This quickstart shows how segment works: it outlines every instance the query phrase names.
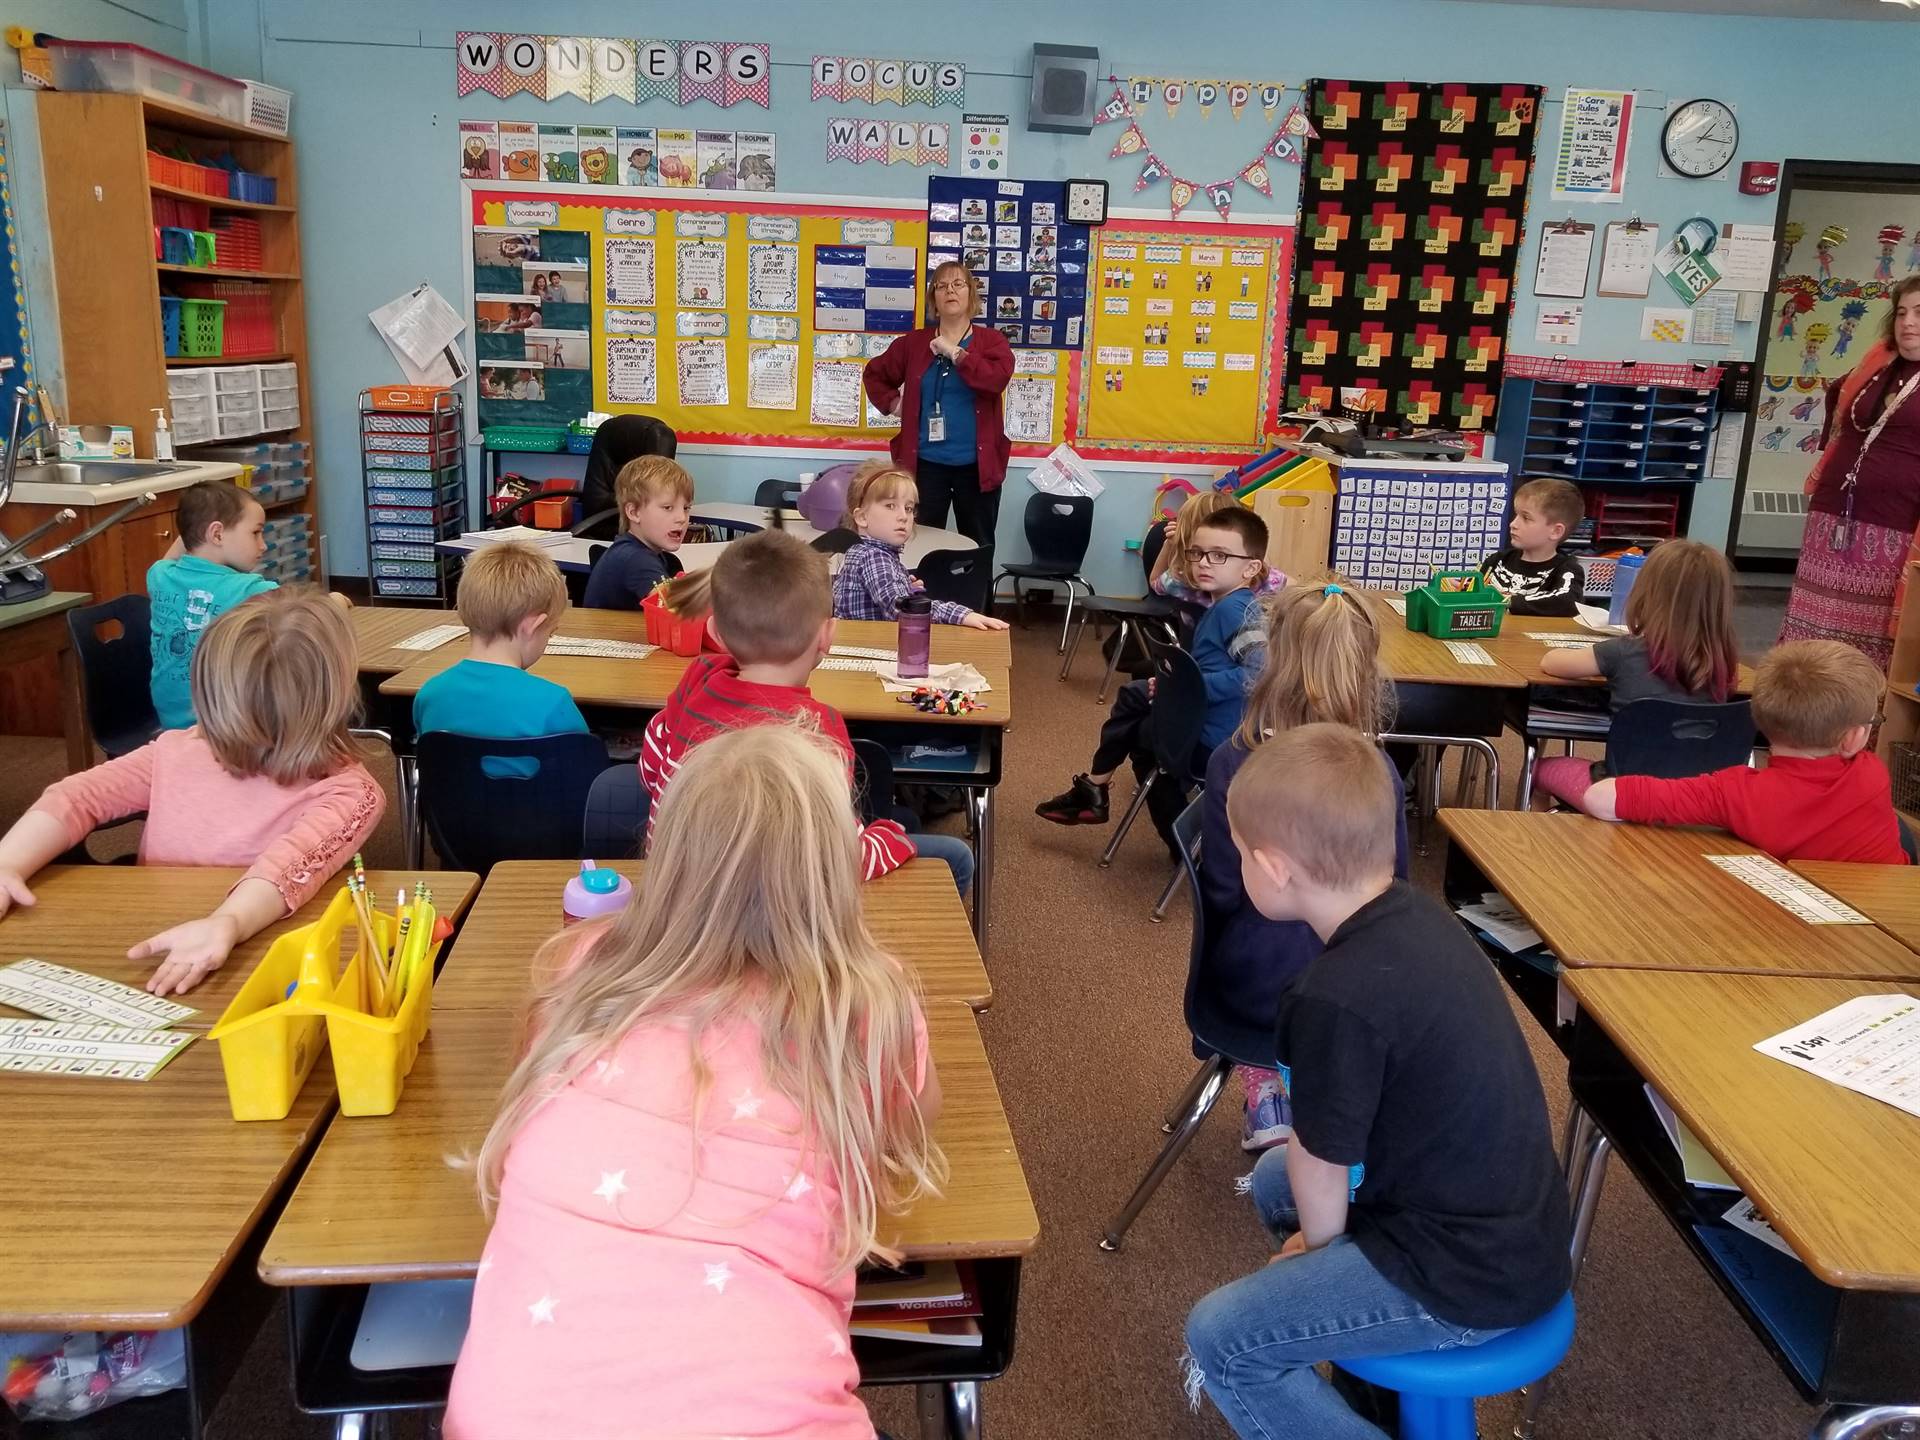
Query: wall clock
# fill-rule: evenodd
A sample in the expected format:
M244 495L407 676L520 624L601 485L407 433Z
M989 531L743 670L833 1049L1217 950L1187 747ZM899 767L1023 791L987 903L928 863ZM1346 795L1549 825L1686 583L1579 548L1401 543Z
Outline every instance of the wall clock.
M1661 134L1661 150L1666 163L1677 174L1686 178L1705 178L1719 173L1730 164L1737 148L1739 136L1738 122L1730 106L1716 99L1700 98L1681 103L1670 112Z

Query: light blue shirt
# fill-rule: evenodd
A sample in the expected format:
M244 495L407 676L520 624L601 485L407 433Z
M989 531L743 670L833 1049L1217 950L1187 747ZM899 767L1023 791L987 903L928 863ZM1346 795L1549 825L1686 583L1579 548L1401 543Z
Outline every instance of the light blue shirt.
M590 728L566 688L513 666L466 658L426 682L416 694L413 712L416 733L447 732L489 739L520 739L567 733L585 733ZM538 772L538 762L530 758L498 756L484 758L481 769L492 778L529 778Z
M191 661L203 632L219 615L259 593L277 588L275 581L190 554L158 561L147 572L146 583L151 606L151 697L162 729L191 727L196 721L190 686Z

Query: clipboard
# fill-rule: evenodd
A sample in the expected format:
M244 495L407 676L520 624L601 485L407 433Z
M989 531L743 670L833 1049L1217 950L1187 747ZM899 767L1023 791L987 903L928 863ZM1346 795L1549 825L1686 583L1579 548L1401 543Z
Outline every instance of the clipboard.
M1580 222L1569 216L1566 220L1546 227L1542 230L1532 293L1537 297L1580 299L1586 296L1596 228L1593 224Z
M1647 298L1654 270L1653 261L1659 247L1659 227L1644 224L1636 214L1627 220L1610 222L1605 227L1596 296L1617 298Z

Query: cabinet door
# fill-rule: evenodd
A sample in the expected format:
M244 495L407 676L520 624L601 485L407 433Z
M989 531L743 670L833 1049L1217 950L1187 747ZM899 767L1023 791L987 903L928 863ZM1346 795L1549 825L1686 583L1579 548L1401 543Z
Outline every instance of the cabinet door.
M117 539L123 566L121 593L145 593L147 569L165 556L176 536L176 515L173 510L138 514L121 523L107 534Z

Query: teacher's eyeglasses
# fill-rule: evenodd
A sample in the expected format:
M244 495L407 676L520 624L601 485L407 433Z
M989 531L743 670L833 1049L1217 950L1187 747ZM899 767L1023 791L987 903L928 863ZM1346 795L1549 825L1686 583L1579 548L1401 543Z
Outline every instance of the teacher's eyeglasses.
M1248 560L1255 557L1219 549L1207 549L1193 551L1194 558L1213 566L1223 565L1231 560Z

